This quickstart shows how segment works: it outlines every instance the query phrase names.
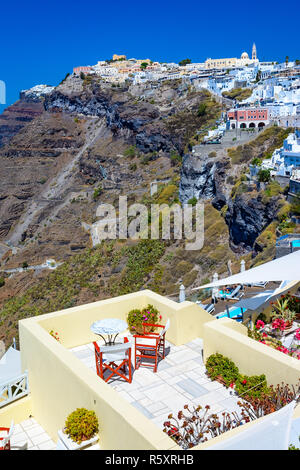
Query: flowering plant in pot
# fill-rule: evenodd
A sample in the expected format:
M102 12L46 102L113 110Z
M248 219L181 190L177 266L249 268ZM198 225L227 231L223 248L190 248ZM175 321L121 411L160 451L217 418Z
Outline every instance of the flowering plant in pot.
M284 329L288 329L292 326L294 319L295 321L296 316L295 312L289 309L289 298L285 297L286 296L281 296L281 298L276 301L273 305L273 310L272 319L279 319L284 321L285 325L284 324Z
M65 424L64 433L68 435L72 440L78 444L80 444L84 441L90 440L98 431L98 420L94 411L83 408L78 408L70 414L67 418Z
M157 309L153 305L147 304L149 305L141 310L139 309L134 309L129 312L127 316L127 321L131 334L143 334L144 330L143 329L143 323L147 323L156 324L161 321L162 317ZM145 333L154 332L156 328L154 327L147 327Z

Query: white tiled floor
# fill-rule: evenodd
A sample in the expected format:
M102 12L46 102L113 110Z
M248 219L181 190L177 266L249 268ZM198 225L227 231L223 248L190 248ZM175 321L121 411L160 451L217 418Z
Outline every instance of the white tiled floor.
M11 440L11 449L14 450L51 450L55 449L56 445L51 439L50 437L38 423L32 417L20 423L15 425L14 431Z
M159 427L163 429L163 423L171 412L176 414L185 404L202 406L211 405L211 412L216 412L240 410L237 404L238 398L218 382L211 381L205 373L205 368L202 358L202 339L196 339L190 343L177 347L167 342L167 357L159 363L157 373L153 373L153 369L141 367L133 372L133 379L131 384L116 378L108 383L124 398ZM93 343L70 349L88 368L96 372Z

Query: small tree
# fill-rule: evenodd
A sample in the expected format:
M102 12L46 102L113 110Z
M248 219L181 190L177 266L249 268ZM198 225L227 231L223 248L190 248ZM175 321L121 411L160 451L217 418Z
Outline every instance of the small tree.
M288 66L289 60L289 56L286 56L285 60L286 68Z
M182 60L179 62L179 66L183 66L191 63L191 59L187 59L189 58Z
M261 169L258 174L258 180L261 182L269 182L271 178L270 170L266 169Z
M207 105L205 103L201 103L199 106L198 110L197 115L200 117L204 116L206 113Z
M144 70L148 67L148 63L146 62L142 62L140 66L141 69Z

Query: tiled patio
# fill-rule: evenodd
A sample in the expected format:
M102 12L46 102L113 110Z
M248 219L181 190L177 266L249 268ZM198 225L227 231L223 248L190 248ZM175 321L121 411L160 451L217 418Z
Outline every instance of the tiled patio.
M206 376L202 356L202 339L196 339L191 342L181 346L177 346L167 343L167 357L159 363L157 374L151 368L141 367L133 373L133 379L131 384L116 377L110 384L124 398L161 428L169 413L176 413L186 404L206 406L210 404L212 412L216 412L240 410L237 404L238 398L218 382L212 381ZM74 354L88 367L96 373L94 347L91 343L86 345L70 349ZM131 337L127 334L129 342ZM134 350L132 355L134 359Z
M13 435L11 439L11 450L54 450L56 447L56 443L53 442L50 437L38 423L32 418L30 418L18 424L15 424L14 431Z

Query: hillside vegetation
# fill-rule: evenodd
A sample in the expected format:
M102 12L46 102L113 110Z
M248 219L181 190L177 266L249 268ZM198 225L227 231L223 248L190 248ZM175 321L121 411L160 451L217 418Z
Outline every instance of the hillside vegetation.
M249 163L252 159L256 157L262 159L270 158L276 148L280 148L283 144L284 139L287 137L292 130L290 127L285 129L277 126L272 126L267 128L258 135L257 138L243 145L228 149L227 152L230 157L233 164Z
M238 101L242 101L246 99L251 96L252 92L252 90L248 88L235 88L231 90L226 92L225 90L222 94L225 98L234 99Z

